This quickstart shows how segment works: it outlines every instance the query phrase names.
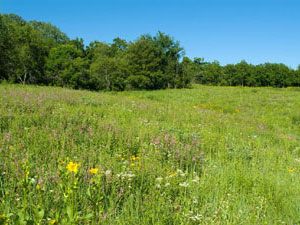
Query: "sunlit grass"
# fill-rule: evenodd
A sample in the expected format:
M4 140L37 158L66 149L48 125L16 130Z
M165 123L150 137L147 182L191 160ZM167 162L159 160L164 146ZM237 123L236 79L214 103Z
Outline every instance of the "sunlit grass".
M162 224L300 224L299 214L300 204L300 149L299 145L300 135L300 109L299 92L297 88L276 89L272 88L258 88L193 86L193 89L101 93L57 88L9 85L1 85L0 90L0 224Z

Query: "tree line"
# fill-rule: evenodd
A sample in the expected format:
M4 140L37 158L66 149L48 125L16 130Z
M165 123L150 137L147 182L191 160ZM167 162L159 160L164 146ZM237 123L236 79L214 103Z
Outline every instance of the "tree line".
M67 35L51 24L37 21L31 21L27 22L17 15L11 14L0 14L0 79L15 83L50 85L95 90L112 90L117 91L121 90L144 89L182 88L190 86L191 78L190 74L185 73L181 59L183 55L183 48L171 37L159 31L155 36L147 35L143 35L133 42L128 42L120 38L115 38L111 44L97 41L92 42L85 47L83 39L70 40Z
M249 64L243 60L236 64L228 64L222 67L218 61L210 62L211 63L204 62L202 58L197 58L193 61L187 58L184 60L188 66L189 69L193 75L193 81L196 83L209 85L228 86L239 86L262 87L266 86L279 87L296 86L300 86L300 66L295 70L281 63L267 63L256 65Z
M222 66L217 62L207 63L201 58L190 59L184 56L184 50L176 40L160 31L155 35L142 35L134 41L129 42L118 37L114 39L111 44L97 41L92 42L86 47L82 38L71 39L58 28L50 23L35 21L26 21L16 14L0 14L0 80L5 80L12 83L33 84L69 87L76 89L119 91L126 90L145 89L149 90L171 88L189 88L192 82L203 84L214 85L273 86L279 87L290 86L300 86L300 68L294 70L282 64L267 63L255 66L243 61L237 64Z

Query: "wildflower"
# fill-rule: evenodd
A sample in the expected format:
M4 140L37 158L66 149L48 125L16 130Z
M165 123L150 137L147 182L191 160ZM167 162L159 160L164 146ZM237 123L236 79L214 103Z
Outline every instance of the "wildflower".
M122 156L121 160L124 161L125 160Z
M98 169L96 168L92 168L88 171L93 174L97 174L98 173Z
M294 172L294 169L291 169L287 168L287 171L290 172Z
M38 190L40 189L40 185L38 183L36 186L37 191Z
M71 161L70 161L67 166L68 167L66 167L69 172L72 172L77 173L78 171L78 167L81 165L78 163L74 163Z
M0 218L5 218L5 214L0 214Z
M136 164L132 163L129 165L133 166Z
M110 176L111 174L111 170L106 170L104 174L107 176Z
M179 186L184 187L188 187L190 185L186 182L182 183L180 183Z
M31 184L36 184L36 182L37 182L35 178L31 178L30 180Z
M13 150L13 146L9 146L9 149L12 150Z
M201 214L199 214L189 217L191 220L196 221L200 221L202 216Z
M127 174L126 173L127 177L131 178L135 177L135 174L129 174L131 173Z
M178 169L177 168L176 174L177 174L183 177L185 176L185 174L182 170Z
M51 221L50 219L50 224L52 224L52 225L56 223L56 220L52 219Z
M198 107L195 105L192 107L195 109Z

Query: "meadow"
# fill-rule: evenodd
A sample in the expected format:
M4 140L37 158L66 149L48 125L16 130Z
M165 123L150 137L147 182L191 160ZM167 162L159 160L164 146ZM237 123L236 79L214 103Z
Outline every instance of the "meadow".
M300 105L300 88L267 88L194 86L190 89L150 91L94 92L64 89L55 87L47 87L12 85L2 84L0 91L0 224L217 224L300 224Z

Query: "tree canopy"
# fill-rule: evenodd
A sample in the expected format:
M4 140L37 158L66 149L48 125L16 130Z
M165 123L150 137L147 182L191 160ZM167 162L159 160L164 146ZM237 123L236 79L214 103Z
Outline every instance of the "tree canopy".
M210 85L270 86L283 87L300 85L300 67L296 70L290 68L283 64L267 63L256 65L249 64L245 61L235 64L229 64L222 67L219 62L205 62L203 58L190 59L185 56L183 47L172 37L160 31L154 36L147 34L142 35L135 40L129 42L118 37L114 39L112 43L106 43L98 41L93 41L86 47L82 38L71 39L57 27L49 23L37 21L25 21L20 16L13 14L0 14L0 80L6 80L13 83L51 85L81 89L116 91L144 89L150 90L170 88L185 88L190 86L192 82Z

